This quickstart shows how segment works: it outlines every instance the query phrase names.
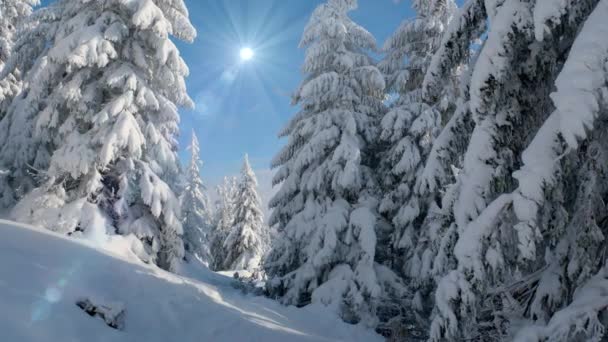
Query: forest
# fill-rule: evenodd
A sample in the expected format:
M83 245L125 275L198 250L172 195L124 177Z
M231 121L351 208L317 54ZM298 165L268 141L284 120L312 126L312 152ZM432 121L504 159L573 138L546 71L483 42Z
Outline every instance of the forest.
M281 71L301 75L301 84L291 92L296 113L277 135L278 152L271 162L275 192L268 204L268 218L258 191L258 181L245 151L240 177L227 176L217 190L207 186L201 175L201 149L195 132L180 126L180 111L194 106L185 82L191 73L175 42L196 43L197 31L184 0L57 0L41 6L38 0L0 0L0 204L3 218L81 240L97 242L103 249L117 240L144 264L177 274L194 263L215 272L233 272L244 291L299 308L320 305L346 323L365 327L391 341L605 341L608 321L608 207L608 134L608 23L608 0L413 0L400 5L411 6L416 16L406 18L383 43L352 18L358 7L357 0L326 0L310 14L298 47L305 53L301 69ZM192 136L189 146L179 146L178 135ZM186 147L191 158L184 163L177 154ZM241 51L241 58L253 58L253 50Z

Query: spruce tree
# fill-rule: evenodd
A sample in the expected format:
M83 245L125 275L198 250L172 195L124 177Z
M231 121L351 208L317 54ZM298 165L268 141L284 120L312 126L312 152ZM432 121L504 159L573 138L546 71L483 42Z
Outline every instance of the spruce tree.
M452 98L445 98L439 103L427 103L423 97L422 84L432 56L437 51L443 35L456 7L453 1L420 2L414 2L413 8L418 12L415 19L405 21L385 43L384 50L387 56L379 65L388 82L388 91L398 94L398 98L392 103L390 109L381 122L381 143L385 149L382 155L378 172L384 192L380 210L395 227L392 240L397 249L404 250L406 255L403 260L395 260L395 264L404 266L401 272L408 276L418 276L421 269L410 263L413 249L417 242L419 221L425 217L430 203L434 198L428 198L416 188L416 182L421 177L435 141L443 127L442 118L452 114L453 108Z
M260 200L257 190L257 180L246 155L245 156L237 191L234 201L234 213L233 224L223 244L226 254L223 263L225 270L254 270L259 268L263 257L268 248L265 244L268 240L267 236L268 231L264 223Z
M442 38L457 6L452 0L442 1L414 1L413 6L417 18L404 21L397 30L384 44L385 59L379 64L379 68L384 74L387 81L387 92L398 95L381 122L380 144L383 150L377 172L383 195L380 211L393 227L390 231L378 234L380 240L377 250L377 260L391 266L397 273L403 276L409 286L412 296L396 300L401 302L401 312L419 308L411 302L426 297L432 289L427 286L430 267L425 247L429 243L423 222L435 203L437 192L427 190L423 187L417 187L417 182L425 171L425 166L431 155L433 146L443 127L443 120L451 117L454 110L457 76L455 72L446 83L440 101L427 102L423 95L423 81L432 57L439 48ZM410 336L426 334L424 319L419 314L402 314L403 323L416 330L408 332ZM420 317L418 327L413 321L416 316ZM396 317L391 320L394 325Z
M32 7L38 5L40 1L34 0L4 0L0 2L0 120L4 118L9 107L14 97L18 95L21 90L22 84L22 74L20 70L7 64L9 61L19 37L22 36L24 31L35 26L30 18L32 11ZM4 172L0 177L0 207L6 208L14 204L15 192L13 188L8 185L8 180ZM0 121L0 138L6 135L7 126ZM33 41L29 41L30 45L35 43Z
M330 0L316 8L305 30L300 46L307 48L304 67L305 79L292 99L301 109L280 134L290 139L271 165L278 169L273 182L282 186L269 205L274 209L269 224L276 225L280 235L280 241L275 244L266 264L266 269L273 277L268 286L269 293L285 303L299 306L314 303L326 305L350 322L364 321L368 324L375 324L375 308L382 292L380 276L388 273L379 271L374 261L376 246L376 227L378 220L375 178L371 169L377 157L372 149L376 141L378 123L384 111L382 100L385 86L383 76L367 53L375 48L375 42L371 34L350 19L347 14L358 6L355 0Z
M24 196L13 211L13 218L64 233L99 237L107 233L134 234L144 243L149 257L163 268L173 270L184 254L178 201L167 181L178 173L177 142L175 137L178 132L178 106L191 106L192 102L186 92L184 77L188 76L188 69L171 37L191 42L197 34L189 21L187 10L182 0L140 0L127 2L74 0L59 0L37 14L38 25L36 29L28 31L16 47L15 58L28 54L27 58L8 63L26 74L24 94L12 104L3 123L2 165L9 170L8 184Z
M237 179L234 177L225 177L222 184L216 187L218 198L216 202L215 217L211 239L211 254L213 262L211 268L217 271L223 270L225 261L227 256L227 251L224 247L224 243L234 224L235 216L235 204L237 192Z
M181 203L182 220L182 224L184 232L184 245L186 252L199 257L202 262L208 265L211 264L211 255L210 250L211 244L212 222L212 213L206 187L201 179L200 170L202 163L200 159L200 149L198 139L194 132L192 132L192 140L189 148L191 153L191 160L188 168L186 172L186 186L183 194L180 199Z
M441 112L423 101L421 87L423 78L429 63L430 57L436 50L451 13L442 13L436 16L434 9L424 8L425 12L415 7L419 11L416 19L404 22L393 35L385 43L384 50L387 56L379 65L380 70L384 73L388 83L387 91L397 93L398 97L382 120L381 125L381 143L385 148L378 171L385 194L379 210L396 226L395 238L397 247L411 251L415 241L415 222L418 217L424 216L425 206L414 191L414 184L423 167L435 139L441 130Z
M4 0L0 2L0 76L0 115L0 119L4 116L9 104L14 96L19 93L21 86L21 74L18 69L11 72L2 72L12 53L14 45L18 39L20 31L26 29L29 18L32 13L33 7L39 4L39 0ZM6 69L11 69L10 66Z

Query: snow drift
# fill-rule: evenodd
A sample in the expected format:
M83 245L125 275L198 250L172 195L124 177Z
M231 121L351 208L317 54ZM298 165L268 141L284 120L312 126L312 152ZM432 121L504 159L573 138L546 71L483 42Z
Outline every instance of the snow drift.
M321 308L311 307L300 309L282 306L269 299L245 295L232 286L233 279L210 272L204 268L183 270L188 274L195 275L198 280L172 274L138 262L136 257L130 258L97 249L83 241L66 238L53 233L7 221L0 221L0 329L5 341L175 341L380 341L381 337L360 327L347 325ZM96 315L89 315L76 304L86 298L94 302L113 303L124 311L124 326L114 329ZM109 306L108 311L117 309Z

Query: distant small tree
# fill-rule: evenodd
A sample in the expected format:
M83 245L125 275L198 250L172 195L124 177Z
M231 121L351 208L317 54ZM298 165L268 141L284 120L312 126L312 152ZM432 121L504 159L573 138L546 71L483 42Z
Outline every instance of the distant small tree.
M193 131L191 144L189 148L191 152L191 161L186 173L187 182L184 194L180 197L182 212L182 224L184 231L184 245L187 253L198 256L208 266L211 262L211 253L210 255L211 239L212 213L209 199L206 193L206 188L201 178L200 171L200 167L203 163L200 159L200 149L197 137Z
M235 200L237 192L237 181L235 177L225 177L222 184L216 187L218 198L216 202L215 215L212 232L210 253L212 258L211 269L216 270L222 270L224 262L226 258L227 252L224 246L224 242L229 234L234 222L235 208Z
M268 233L263 218L263 213L261 209L261 202L257 190L258 183L255 175L249 163L248 156L245 156L234 204L234 216L233 225L224 243L224 247L226 251L226 257L223 261L224 269L231 270L238 270L242 269L253 270L259 267L264 253L268 247L264 245L268 240L266 236Z

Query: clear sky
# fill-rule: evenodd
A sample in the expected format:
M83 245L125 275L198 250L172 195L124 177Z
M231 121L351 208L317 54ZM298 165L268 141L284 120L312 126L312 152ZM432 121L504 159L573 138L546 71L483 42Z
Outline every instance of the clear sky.
M182 131L180 142L184 161L188 153L185 149L189 142L192 129L196 131L201 144L201 154L205 164L201 172L207 183L217 184L224 175L238 174L243 154L248 153L253 166L262 178L269 174L263 174L269 167L270 160L283 144L277 137L277 133L297 109L290 105L290 95L298 86L302 78L300 70L305 52L297 47L305 25L314 9L323 0L186 0L192 21L198 32L198 39L192 44L177 44L192 73L187 81L190 94L198 106L194 111L182 110ZM353 12L351 17L374 35L380 46L402 20L413 16L409 1L385 0L359 0L359 9ZM239 60L239 52L243 46L251 47L255 53L254 59L243 63Z

